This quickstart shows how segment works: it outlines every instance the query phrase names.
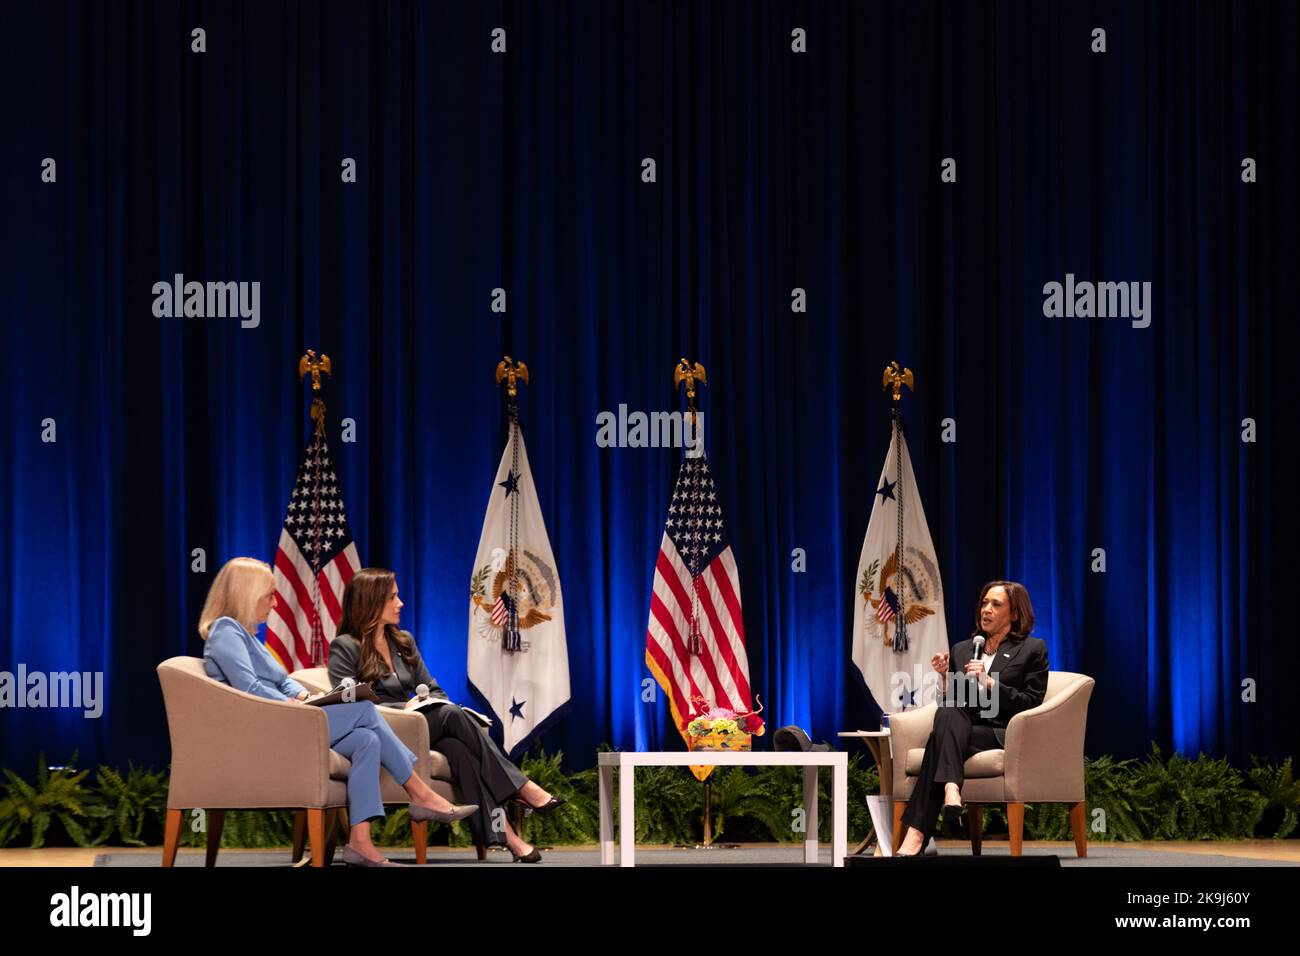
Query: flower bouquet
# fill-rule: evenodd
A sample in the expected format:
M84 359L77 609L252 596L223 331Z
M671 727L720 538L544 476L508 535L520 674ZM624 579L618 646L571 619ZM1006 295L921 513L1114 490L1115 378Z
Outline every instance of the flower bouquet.
M692 701L694 708L685 728L687 742L689 751L748 751L752 749L752 737L764 734L764 723L759 714L762 709L761 699L757 710L738 714L733 709L708 706L703 698L696 696Z

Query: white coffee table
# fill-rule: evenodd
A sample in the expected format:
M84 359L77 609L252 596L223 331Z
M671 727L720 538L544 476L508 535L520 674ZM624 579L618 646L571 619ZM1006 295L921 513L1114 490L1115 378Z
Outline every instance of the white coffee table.
M847 825L848 755L841 752L704 752L624 752L598 753L601 861L604 866L615 863L615 845L613 829L613 770L620 769L618 806L620 827L619 862L622 867L635 866L634 772L638 766L800 766L804 768L803 806L805 813L804 863L818 863L818 801L817 772L820 767L832 767L832 866L842 867L847 853Z

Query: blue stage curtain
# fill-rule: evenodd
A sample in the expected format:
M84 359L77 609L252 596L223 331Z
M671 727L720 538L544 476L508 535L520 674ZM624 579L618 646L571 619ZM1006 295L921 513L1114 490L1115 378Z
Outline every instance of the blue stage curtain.
M308 422L295 360L313 346L337 363L326 389L333 448L362 561L393 568L428 665L453 697L464 699L470 566L506 428L492 369L507 351L534 369L520 400L528 448L564 586L574 704L543 742L572 768L591 765L596 747L680 747L663 703L642 700L650 581L679 453L596 447L599 411L678 409L670 372L681 355L706 365L705 436L741 575L751 674L772 726L797 722L818 739L877 722L850 660L853 576L890 427L880 370L894 358L915 370L917 391L903 399L910 447L942 569L950 637L967 636L980 582L1008 576L1029 586L1054 667L1095 675L1087 752L1138 755L1152 742L1187 753L1294 754L1300 732L1280 680L1294 654L1285 609L1298 521L1283 454L1296 440L1297 22L1296 4L1070 3L323 3L258 3L7 3L0 70L4 98L0 509L0 670L103 670L110 686L104 718L22 710L0 713L0 763L27 768L35 756L163 764L169 751L155 665L169 655L202 653L195 622L211 576L228 556L272 557ZM152 316L152 284L179 274L201 281L260 281L261 322ZM1151 281L1153 322L1043 317L1044 282ZM957 160L957 182L940 182L942 158ZM1242 183L1242 158L1258 161L1258 182ZM57 160L57 183L40 182L43 158ZM339 181L344 157L356 159L357 183ZM490 51L493 28L507 30L507 53ZM1106 29L1107 52L1090 52L1094 27ZM342 418L355 421L356 443L340 442ZM791 52L793 29L806 30L807 53ZM1258 441L1242 443L1242 419L1257 422ZM507 312L490 310L495 287L507 290ZM206 30L206 53L191 52L193 28ZM940 441L943 419L955 419L957 442ZM806 290L807 312L791 312L794 288ZM642 182L643 158L656 160L657 182ZM57 442L41 441L43 419L55 419Z

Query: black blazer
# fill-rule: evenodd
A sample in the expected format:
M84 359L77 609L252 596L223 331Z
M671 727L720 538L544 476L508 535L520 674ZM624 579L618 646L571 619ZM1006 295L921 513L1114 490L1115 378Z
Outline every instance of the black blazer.
M1048 681L1048 663L1047 646L1044 640L1034 637L1015 638L1008 636L999 646L996 657L989 666L989 673L993 676L997 697L997 714L981 721L996 728L996 735L1000 744L1005 742L1005 729L1012 716L1042 704ZM973 657L973 639L968 639L953 645L949 659L949 674L963 675L965 666Z
M372 688L381 703L406 703L415 693L417 686L422 683L428 685L430 696L448 700L448 696L428 671L417 648L414 668L409 667L401 657L394 642L386 637L394 670L371 684ZM358 640L349 635L344 634L335 636L329 647L328 670L332 686L337 686L345 676L359 680L360 656L360 645ZM410 633L404 631L407 637L411 637Z

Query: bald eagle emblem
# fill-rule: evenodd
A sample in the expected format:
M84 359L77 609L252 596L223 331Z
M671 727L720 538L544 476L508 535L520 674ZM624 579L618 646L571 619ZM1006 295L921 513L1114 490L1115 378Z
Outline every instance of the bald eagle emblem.
M900 571L898 549L893 550L884 561L883 568L879 559L874 560L863 573L858 590L869 611L864 616L864 626L870 637L881 639L886 647L893 647L899 620L907 627L937 612L943 596L939 593L937 569L927 555L913 547L907 547Z
M514 605L520 630L525 631L553 618L548 612L555 606L558 590L558 581L554 570L540 556L524 548L518 555L518 572L516 576L516 551L512 550L494 574L493 564L486 564L473 575L471 583L471 600L474 606L474 616L480 635L489 640L500 640L509 606ZM521 650L527 650L530 642L524 641Z

